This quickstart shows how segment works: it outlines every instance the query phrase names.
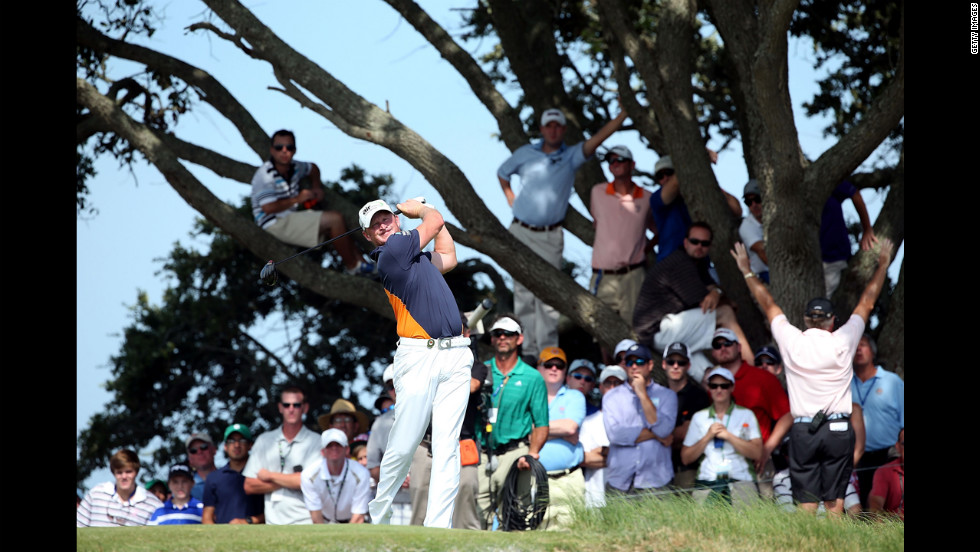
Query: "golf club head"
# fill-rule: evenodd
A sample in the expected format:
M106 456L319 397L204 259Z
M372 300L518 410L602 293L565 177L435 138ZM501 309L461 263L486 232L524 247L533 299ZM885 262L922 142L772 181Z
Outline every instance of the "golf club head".
M262 269L260 273L260 278L262 282L269 286L274 286L277 282L277 273L275 269L275 265L274 261L270 260Z

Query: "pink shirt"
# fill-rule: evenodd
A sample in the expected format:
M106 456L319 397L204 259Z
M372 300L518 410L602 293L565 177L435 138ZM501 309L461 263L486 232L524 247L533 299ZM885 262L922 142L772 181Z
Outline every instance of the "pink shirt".
M632 194L620 194L615 191L613 182L594 185L591 191L590 212L594 220L595 232L592 260L592 268L612 270L640 263L645 260L644 248L646 241L646 231L650 214L650 192L636 185Z
M852 315L847 322L833 333L813 328L802 331L791 325L783 313L771 320L772 335L779 347L784 363L791 412L794 417L814 416L821 408L828 414L840 413L851 414L851 380L853 376L852 362L857 346L865 328L865 321L859 315Z

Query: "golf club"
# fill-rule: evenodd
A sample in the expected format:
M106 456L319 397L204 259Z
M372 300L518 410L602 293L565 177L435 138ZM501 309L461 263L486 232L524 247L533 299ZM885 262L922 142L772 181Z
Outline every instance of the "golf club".
M275 266L329 244L356 232L362 230L359 226L335 237L279 261L269 260L261 270L260 275L261 281L267 285L272 286L277 285L278 277ZM412 198L423 204L427 203L424 197ZM397 208L392 211L396 217L402 213Z

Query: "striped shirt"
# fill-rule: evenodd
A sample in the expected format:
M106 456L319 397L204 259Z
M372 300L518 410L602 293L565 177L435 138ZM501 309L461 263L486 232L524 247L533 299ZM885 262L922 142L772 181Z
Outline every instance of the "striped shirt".
M174 505L172 500L168 500L159 508L154 513L146 525L169 525L198 524L202 524L203 507L203 503L196 498L190 497L188 503L181 507Z
M251 202L254 219L259 226L264 228L273 221L281 217L285 217L297 211L296 205L277 213L265 213L261 207L265 204L288 198L292 198L298 195L300 190L300 179L310 175L312 168L312 163L299 161L292 161L288 176L281 175L275 168L271 160L267 160L255 173L251 182L252 186Z
M145 525L157 509L163 506L162 502L154 495L147 492L143 487L137 486L133 494L128 501L123 501L116 492L114 482L106 482L97 485L86 493L76 512L76 527L99 527L138 526Z

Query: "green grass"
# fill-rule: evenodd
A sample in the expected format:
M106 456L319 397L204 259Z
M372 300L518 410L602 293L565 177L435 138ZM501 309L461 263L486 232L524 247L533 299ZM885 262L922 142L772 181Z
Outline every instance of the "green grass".
M904 550L904 523L895 521L872 522L850 519L826 519L799 512L788 513L769 503L738 509L722 506L699 506L688 500L646 498L611 500L607 507L595 511L577 510L571 529L520 532L445 530L398 526L342 525L298 526L176 526L121 528L85 528L76 530L78 551L143 551L234 552L379 551L540 551L557 552L686 551L724 552L733 551L872 551L879 552Z

